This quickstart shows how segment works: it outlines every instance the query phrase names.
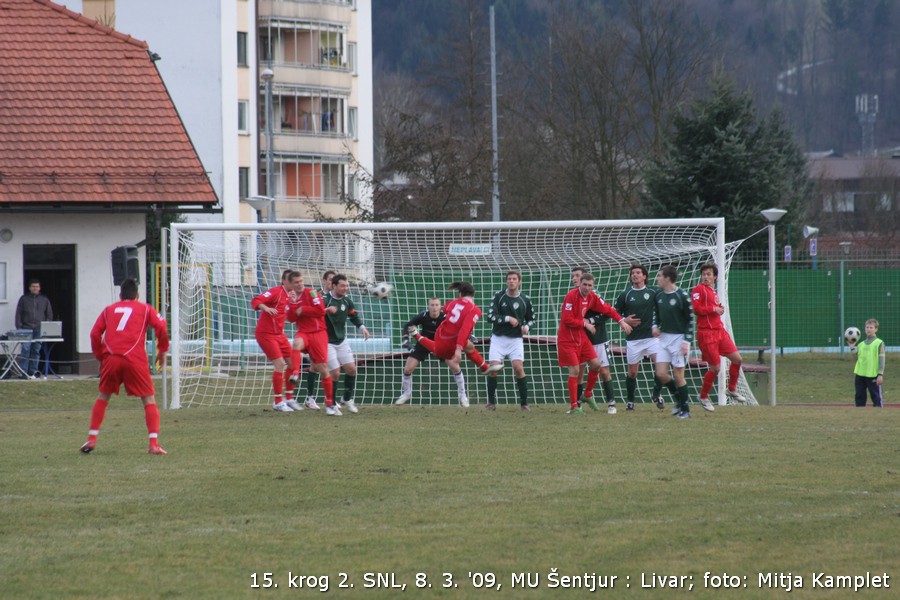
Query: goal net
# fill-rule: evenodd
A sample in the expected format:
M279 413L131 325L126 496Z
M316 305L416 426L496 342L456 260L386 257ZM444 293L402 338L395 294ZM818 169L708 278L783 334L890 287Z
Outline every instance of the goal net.
M347 334L359 368L353 398L359 405L392 403L400 394L402 370L407 358L403 326L435 296L445 302L455 295L446 288L452 281L465 280L475 285L476 301L486 315L493 294L505 288L506 272L514 268L522 274L522 292L532 299L537 321L525 338L525 364L531 403L567 403L566 370L557 365L556 335L563 297L571 287L571 269L582 265L595 275L595 291L611 304L628 287L631 264L642 263L650 272L649 286L659 268L670 263L679 269L678 286L689 291L699 283L698 265L713 259L720 267L718 296L728 309L728 267L736 246L725 246L723 219L474 223L221 224L174 224L171 231L168 284L171 288L171 406L255 406L272 404L271 366L253 337L258 314L250 308L252 297L279 284L283 269L301 270L307 286L319 286L325 270L346 274L351 284L350 295L371 337L365 340L349 322ZM443 362L431 357L420 364L413 376L413 404L456 404L458 392L450 372ZM617 402L626 400L624 337L618 325L608 324L610 365ZM486 403L486 380L470 361L462 361L471 404ZM686 372L691 398L696 398L705 369L695 343ZM498 403L518 403L518 395L509 361L498 379ZM648 357L639 367L637 403L650 403L654 367ZM474 329L479 351L487 358L491 327L483 318ZM388 299L377 300L366 291L374 282L389 282L394 288ZM751 391L742 375L739 391L755 405ZM305 372L295 395L301 399L307 395ZM716 389L720 405L725 403L723 375ZM313 389L319 403L323 398L318 382ZM344 385L338 382L334 395L340 400ZM285 333L292 339L294 326L287 324ZM670 394L664 387L662 396L670 403ZM727 310L723 319L731 332Z

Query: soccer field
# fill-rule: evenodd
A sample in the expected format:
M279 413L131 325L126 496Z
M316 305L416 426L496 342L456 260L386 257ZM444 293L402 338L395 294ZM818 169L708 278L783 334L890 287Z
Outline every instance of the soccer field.
M791 598L895 598L900 572L900 447L900 410L851 409L851 363L832 357L787 357L779 362L779 402L826 403L832 406L724 407L682 422L646 404L633 413L566 415L562 405L540 405L526 415L510 404L490 414L481 408L363 406L359 415L328 419L321 413L279 414L267 407L163 411L161 441L169 456L147 456L143 414L136 400L113 399L94 454L76 452L85 436L97 381L2 382L0 416L3 511L0 559L4 598L234 598L314 596L374 598L587 597L592 585L611 598L715 597L767 598L792 588ZM840 586L845 584L865 584L859 594Z

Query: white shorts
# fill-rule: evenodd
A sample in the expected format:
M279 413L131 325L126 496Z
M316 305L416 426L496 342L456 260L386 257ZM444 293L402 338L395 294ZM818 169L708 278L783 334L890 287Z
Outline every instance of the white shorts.
M609 367L609 361L607 352L607 348L608 342L605 343L597 344L593 346L597 354L599 360L602 367Z
M686 364L686 356L681 351L681 347L685 340L684 334L661 333L658 339L658 347L656 355L656 362L670 363L674 368L684 368Z
M635 340L626 340L627 357L627 361L629 365L640 363L644 356L650 356L656 354L658 345L657 338L650 338Z
M524 361L524 343L523 338L518 338L494 335L490 337L489 362L497 361L502 363L504 358L508 358L513 361Z
M328 368L331 372L345 365L350 364L355 362L355 358L350 346L349 340L345 339L341 344L328 344Z

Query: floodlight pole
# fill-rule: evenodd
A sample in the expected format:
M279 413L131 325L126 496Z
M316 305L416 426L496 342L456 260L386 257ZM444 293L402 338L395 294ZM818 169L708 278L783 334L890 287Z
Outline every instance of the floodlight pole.
M266 197L274 199L275 194L274 189L274 167L273 144L273 120L274 116L273 103L273 93L272 89L274 74L272 70L267 68L263 70L260 76L264 83L265 112L266 158ZM267 213L267 221L272 223L277 222L275 207L275 203L272 201Z
M776 406L776 352L777 348L776 339L776 303L775 248L775 223L783 217L787 211L775 208L765 209L760 214L768 221L768 245L770 308L770 406Z

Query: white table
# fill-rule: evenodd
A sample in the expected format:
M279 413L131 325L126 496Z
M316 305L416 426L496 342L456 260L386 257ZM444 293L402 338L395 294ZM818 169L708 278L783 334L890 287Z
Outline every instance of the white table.
M23 345L38 342L42 344L42 351L44 359L44 374L46 377L51 370L49 366L49 356L53 344L64 341L64 338L29 338L25 339L14 339L0 340L0 354L4 355L6 361L0 369L0 380L7 377L30 378L30 374L26 373L19 364L18 359L21 354Z
M5 362L0 373L0 379L11 377L23 377L28 378L28 376L18 363L18 358L22 351L22 344L27 343L31 343L33 339L10 339L6 340L0 340L0 348L5 358Z

